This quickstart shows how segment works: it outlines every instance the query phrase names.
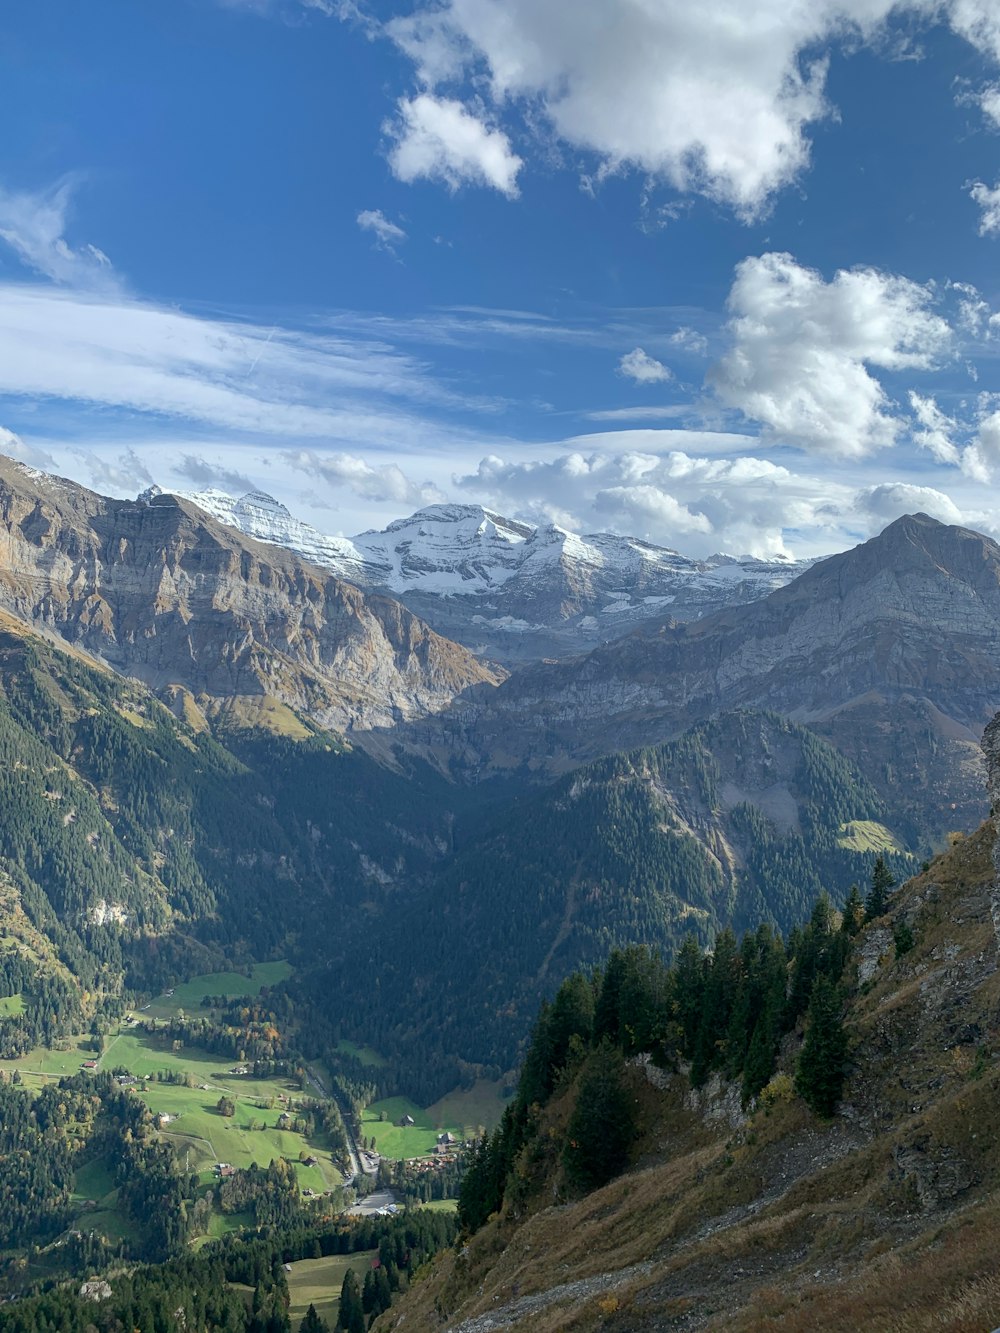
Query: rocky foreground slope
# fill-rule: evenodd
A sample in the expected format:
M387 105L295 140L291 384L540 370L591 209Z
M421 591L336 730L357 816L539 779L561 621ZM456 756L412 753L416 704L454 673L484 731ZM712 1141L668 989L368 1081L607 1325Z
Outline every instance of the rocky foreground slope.
M488 657L510 665L585 651L667 611L679 620L695 619L725 607L754 601L797 576L810 562L714 556L703 562L637 538L607 533L580 535L554 524L536 525L512 519L476 505L436 504L393 522L381 531L367 531L349 539L327 535L299 520L271 496L255 491L237 499L215 489L186 495L215 518L259 540L283 546L367 590L387 592L400 599L439 632Z
M815 1117L778 1076L749 1115L719 1079L694 1095L683 1077L636 1062L630 1079L645 1133L632 1170L583 1199L572 1199L543 1146L522 1169L536 1186L455 1253L439 1258L432 1273L377 1322L376 1329L448 1329L450 1333L717 1330L847 1331L981 1333L1000 1324L995 1238L1000 1218L1000 991L995 828L992 820L894 893L888 915L865 928L855 942L852 995L846 1009L851 1065L843 1100L829 1122ZM993 795L1000 794L1000 727L997 722L986 739ZM552 1137L558 1141L573 1101L570 1089L550 1107ZM781 1055L790 1069L798 1039L792 1036ZM901 926L913 932L909 950Z
M323 725L341 730L387 727L440 710L471 685L495 685L505 674L440 636L392 598L368 594L281 549L259 543L213 520L192 503L165 494L138 503L105 498L67 480L41 474L9 459L0 459L0 606L36 628L46 629L159 692L182 686L208 705L256 714L267 699L307 713Z

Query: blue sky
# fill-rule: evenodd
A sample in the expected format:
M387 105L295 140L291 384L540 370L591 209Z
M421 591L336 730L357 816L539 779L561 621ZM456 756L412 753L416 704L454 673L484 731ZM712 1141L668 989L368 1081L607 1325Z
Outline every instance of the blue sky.
M991 0L729 0L695 8L685 0L225 0L12 0L0 14L3 132L0 136L0 449L122 496L155 481L166 488L266 489L321 529L350 534L442 499L481 503L537 521L634 533L692 553L728 550L805 555L840 549L915 508L1000 534L992 487L1000 464L1000 150L1000 8Z

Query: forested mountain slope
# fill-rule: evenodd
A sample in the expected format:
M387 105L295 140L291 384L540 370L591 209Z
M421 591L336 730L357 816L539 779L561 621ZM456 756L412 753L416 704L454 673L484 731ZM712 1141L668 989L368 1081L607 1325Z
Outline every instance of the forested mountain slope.
M433 1051L503 1070L510 1066L540 998L552 993L560 977L577 967L597 964L617 944L634 941L671 952L691 933L708 945L722 927L751 928L766 920L786 930L802 919L823 888L841 901L852 882L866 880L876 852L884 850L899 871L914 863L885 823L885 805L861 774L821 739L774 715L739 711L698 727L676 742L595 762L560 780L546 793L526 792L481 825L467 819L459 828L454 858L437 868L430 891L388 898L384 918L369 939L369 951L336 958L314 981L350 1030L353 996L368 975L377 975L379 1004L365 1014L366 1039L406 1069L417 1051Z
M26 1013L0 1024L4 1054L78 1026L98 1009L119 1012L126 992L156 990L172 979L229 960L282 956L304 945L310 956L340 929L339 921L395 875L424 873L447 850L451 821L435 797L433 778L412 786L320 731L292 740L238 729L217 739L188 707L194 726L180 720L141 686L31 633L19 622L0 612L0 901L3 913L0 953L0 992L26 995Z
M525 1149L513 1161L502 1211L435 1267L433 1275L378 1321L377 1328L446 1328L453 1333L618 1331L636 1333L664 1329L853 1333L863 1327L894 1333L983 1333L1000 1319L994 1257L1000 1183L1000 1065L992 1038L1000 996L996 923L995 830L991 822L890 896L889 908L853 938L833 1018L847 1042L846 1082L832 1117L818 1116L794 1089L792 1076L803 1052L801 1024L781 1044L777 1075L745 1113L724 1071L693 1092L686 1065L633 1063L622 1075L636 1132L626 1173L590 1193L569 1170L581 1096L594 1097L594 1063L562 1045L565 1064ZM811 1009L806 1033L819 1021Z

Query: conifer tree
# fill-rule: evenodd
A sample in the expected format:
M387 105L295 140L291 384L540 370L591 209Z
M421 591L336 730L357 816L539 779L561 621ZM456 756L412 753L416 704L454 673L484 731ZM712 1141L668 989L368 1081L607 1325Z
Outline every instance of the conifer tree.
M346 1333L365 1333L365 1318L362 1304L361 1293L357 1277L353 1270L348 1270L343 1279L340 1300L337 1328L346 1330Z
M694 1055L702 1014L705 984L705 961L701 949L693 935L688 935L677 956L675 971L675 1001L676 1015L682 1034L682 1049L687 1056Z
M897 882L886 865L883 856L879 855L876 859L873 869L870 889L865 901L865 920L871 921L883 916L887 909L890 892Z
M852 884L844 904L842 915L841 930L850 937L856 935L860 929L865 917L865 905L863 901L857 884Z
M316 1311L314 1304L310 1303L306 1313L299 1326L299 1333L330 1333L327 1323Z
M584 1189L599 1188L626 1166L628 1150L635 1132L633 1105L624 1080L624 1062L620 1052L606 1039L592 1055L582 1076L576 1106L569 1122L563 1160L567 1175L572 1183Z
M842 1023L840 995L836 986L827 976L819 975L815 982L809 1004L805 1037L797 1065L795 1080L796 1090L817 1114L827 1117L832 1116L842 1091L847 1062L847 1040Z

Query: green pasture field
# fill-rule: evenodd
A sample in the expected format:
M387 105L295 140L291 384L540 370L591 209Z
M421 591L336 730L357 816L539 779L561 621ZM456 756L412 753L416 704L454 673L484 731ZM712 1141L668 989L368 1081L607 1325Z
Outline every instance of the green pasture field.
M450 1213L456 1212L458 1207L458 1199L444 1199L442 1200L433 1200L422 1203L420 1207L430 1211Z
M24 1003L22 995L19 993L14 995L5 997L0 997L0 1018L5 1017L14 1017L24 1013Z
M90 1039L84 1035L65 1039L66 1050L60 1050L38 1047L16 1059L0 1061L0 1068L9 1073L19 1070L23 1077L36 1083L44 1082L48 1078L57 1078L78 1073L83 1061L97 1058L90 1046Z
M855 820L841 825L837 842L838 846L861 853L872 852L879 853L883 852L902 853L906 851L887 827L875 821Z
M336 1044L336 1049L352 1057L368 1067L379 1068L387 1067L388 1061L378 1052L372 1048L343 1039Z
M423 1109L405 1097L395 1097L372 1103L362 1114L362 1134L367 1137L375 1136L378 1151L389 1159L402 1159L428 1155L434 1148L438 1134L448 1131L461 1141L474 1137L480 1129L491 1130L499 1123L505 1104L500 1095L501 1083L479 1079L471 1089L452 1091L429 1108ZM397 1123L407 1113L414 1119L415 1125L403 1128ZM386 1121L379 1120L382 1112L386 1113Z
M380 1154L391 1159L403 1159L429 1155L440 1132L448 1131L461 1138L462 1127L456 1123L439 1120L431 1111L422 1109L409 1099L398 1096L373 1103L362 1113L361 1133L366 1137L374 1136ZM415 1121L414 1126L400 1127L397 1122L408 1113ZM380 1112L386 1112L386 1121L380 1121Z
M229 971L202 975L177 985L169 995L165 994L155 998L139 1012L148 1016L160 1018L171 1017L183 1009L189 1015L197 1015L201 1010L205 996L224 995L230 998L258 995L262 989L273 986L286 979L292 974L293 968L284 961L255 963L250 970L252 974Z
M225 1118L216 1109L220 1094L217 1090L203 1091L165 1083L145 1084L139 1093L154 1114L168 1113L172 1120L161 1131L175 1146L191 1171L198 1172L206 1182L212 1178L212 1165L223 1161L243 1170L255 1162L266 1167L273 1159L284 1157L293 1162L301 1189L310 1188L318 1194L339 1186L343 1179L332 1163L328 1148L291 1131L277 1128L277 1121L283 1110L280 1106L268 1109L255 1106L250 1099L235 1097L235 1115ZM318 1158L318 1165L310 1167L298 1161L302 1149Z
M335 1325L339 1310L339 1296L345 1274L350 1269L356 1272L361 1284L377 1250L346 1255L333 1255L326 1258L303 1260L292 1263L287 1274L290 1302L289 1312L292 1328L296 1329L311 1303L332 1329Z
M100 1160L93 1160L82 1164L75 1170L72 1195L74 1200L92 1200L104 1206L108 1205L108 1196L112 1194L115 1188L111 1171L105 1162Z
M471 1088L454 1090L428 1108L426 1114L445 1128L460 1125L462 1132L457 1136L464 1140L474 1138L481 1130L492 1131L499 1122L506 1104L501 1095L503 1084L502 1080L493 1081L479 1078Z

